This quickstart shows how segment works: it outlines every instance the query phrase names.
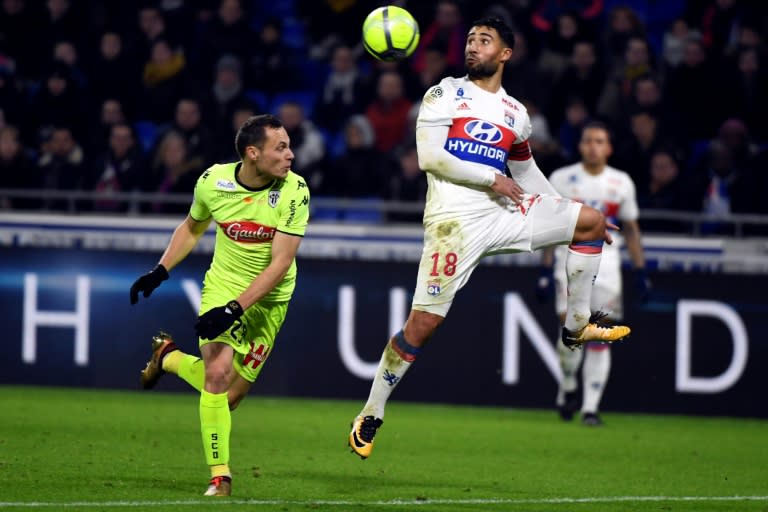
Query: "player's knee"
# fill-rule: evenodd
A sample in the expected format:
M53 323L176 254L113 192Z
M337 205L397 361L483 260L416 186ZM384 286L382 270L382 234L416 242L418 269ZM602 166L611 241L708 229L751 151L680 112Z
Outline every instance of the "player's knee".
M606 228L606 221L605 217L600 211L590 207L585 206L581 208L578 220L576 233L574 239L575 242L599 239L602 239Z
M228 388L231 378L230 371L226 368L220 368L213 366L215 367L207 367L205 373L206 388L213 388L221 390L225 390Z
M420 347L428 341L434 332L444 319L443 317L438 315L421 311L412 311L410 316L403 331L405 339L408 343L416 347Z

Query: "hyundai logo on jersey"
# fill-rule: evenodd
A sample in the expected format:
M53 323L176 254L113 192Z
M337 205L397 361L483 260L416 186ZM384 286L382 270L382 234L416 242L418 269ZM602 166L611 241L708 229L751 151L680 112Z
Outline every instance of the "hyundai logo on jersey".
M461 160L484 164L503 172L510 148L516 137L510 129L479 119L469 118L455 118L454 122L449 131L445 146L447 151Z

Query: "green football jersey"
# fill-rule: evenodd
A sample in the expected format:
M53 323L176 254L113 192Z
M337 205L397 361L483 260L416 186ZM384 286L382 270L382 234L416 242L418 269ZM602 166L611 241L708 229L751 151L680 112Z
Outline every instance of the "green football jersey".
M205 276L204 284L208 292L233 298L240 294L271 262L272 241L276 231L299 236L304 235L309 215L309 190L304 179L291 171L284 180L275 180L261 189L251 189L240 183L236 178L241 162L213 165L202 174L196 184L193 201L189 214L194 220L203 221L210 218L217 224L215 249L211 264ZM288 301L294 289L296 277L296 264L295 259L282 281L261 300L266 301Z

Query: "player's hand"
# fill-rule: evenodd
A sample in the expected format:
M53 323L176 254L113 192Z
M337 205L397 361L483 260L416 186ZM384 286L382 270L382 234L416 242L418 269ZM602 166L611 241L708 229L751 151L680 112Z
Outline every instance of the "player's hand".
M232 300L224 306L217 307L210 310L199 317L195 327L196 333L199 338L212 340L228 329L236 320L242 316L243 310L241 306L236 300Z
M552 266L542 265L539 269L539 275L535 292L536 297L539 303L546 304L554 297L555 289L553 270Z
M651 282L644 268L637 268L633 270L633 278L635 290L638 299L640 303L646 303L649 299L652 286Z
M613 238L610 232L610 230L620 231L620 227L610 222L606 222L606 228L604 236L604 241L610 245L613 244Z
M499 174L495 176L495 180L491 188L493 190L499 194L510 198L517 206L521 206L522 199L524 194L523 190L516 181L508 177Z
M156 288L160 286L161 283L169 278L169 274L166 268L163 265L159 264L152 269L152 270L138 278L133 284L130 289L130 301L132 305L136 304L139 299L139 292L143 292L143 297L148 298Z

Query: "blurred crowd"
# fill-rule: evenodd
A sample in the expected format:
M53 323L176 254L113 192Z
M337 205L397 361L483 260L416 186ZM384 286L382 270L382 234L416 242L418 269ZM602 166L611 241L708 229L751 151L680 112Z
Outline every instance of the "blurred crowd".
M99 0L1 0L0 5L0 188L101 191L98 201L69 202L58 199L0 198L1 209L124 211L128 205L109 199L112 192L190 193L198 176L209 164L237 160L233 142L236 129L249 115L266 112L278 115L288 130L296 156L295 170L306 177L316 197L423 201L427 182L417 163L413 126L423 92L447 75L462 76L464 39L472 19L491 13L508 21L516 31L516 47L504 75L504 89L527 106L533 125L531 144L535 158L545 173L577 160L580 128L591 119L605 120L612 127L614 151L610 163L633 176L641 208L706 212L716 217L733 213L768 213L768 204L762 197L768 189L768 73L765 66L768 2L737 0L644 1L578 0L460 0L379 2L346 0L141 0L126 2ZM385 3L399 4L413 13L421 26L421 43L410 60L382 64L365 54L360 43L361 22L370 10ZM186 212L187 205L156 203L142 206L145 212ZM419 215L402 214L394 220L419 220Z

